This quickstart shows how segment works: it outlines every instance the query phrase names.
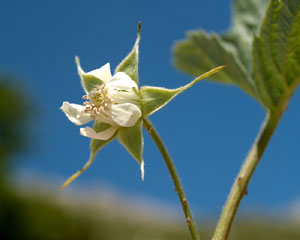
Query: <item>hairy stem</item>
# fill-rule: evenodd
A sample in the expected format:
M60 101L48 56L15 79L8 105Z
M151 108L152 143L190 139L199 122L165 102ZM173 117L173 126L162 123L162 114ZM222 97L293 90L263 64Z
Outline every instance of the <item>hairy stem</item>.
M244 195L247 194L247 187L253 173L266 148L268 143L272 136L280 120L283 111L276 111L278 112L267 113L264 123L241 169L233 185L229 196L225 205L214 234L213 240L226 240L228 237L230 229L232 223L241 200Z
M267 111L266 117L261 129L250 151L247 156L241 169L233 185L230 193L227 200L222 213L219 219L215 232L213 236L213 240L227 240L232 223L238 208L241 200L246 193L247 195L247 187L250 180L271 138L284 112L287 108L290 100L296 88L299 83L300 79L297 79L282 96L279 102L274 107Z
M148 132L157 146L166 164L169 171L174 184L184 212L186 218L186 222L188 226L193 239L194 240L198 240L200 239L199 235L197 231L196 225L193 219L188 202L181 184L180 179L177 173L174 165L171 158L164 145L161 139L151 123L148 119L144 119L143 123L145 128Z

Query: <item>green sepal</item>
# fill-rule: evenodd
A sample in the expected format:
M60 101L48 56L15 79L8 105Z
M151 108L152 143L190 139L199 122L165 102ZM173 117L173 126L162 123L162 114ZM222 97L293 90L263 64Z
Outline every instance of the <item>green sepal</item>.
M102 85L102 81L94 76L92 75L87 75L87 74L82 77L82 85L86 93L88 93L97 86Z
M226 66L221 66L216 68L215 68L201 75L188 84L182 87L175 89L169 89L158 87L144 86L140 88L141 104L142 102L141 107L144 119L148 116L149 116L163 107L173 99L179 94L186 90L202 79L208 77L224 68Z
M144 144L143 140L142 129L143 120L141 119L137 121L137 122L134 126L130 127L120 127L118 137L119 141L132 156L140 165L141 166L141 170L142 180L144 177L144 172L143 151Z
M82 86L86 93L88 93L98 85L101 85L103 82L99 79L92 75L88 74L85 73L81 67L80 62L78 56L75 57L76 66L77 64L78 73L80 77Z
M140 88L140 94L142 101L141 108L143 115L144 118L151 115L163 107L180 93L180 89L169 89L158 87L144 86Z
M138 85L139 80L138 73L138 68L139 48L140 36L141 26L141 22L139 22L138 27L136 42L135 43L132 50L131 51L122 61L116 68L115 71L115 73L120 72L124 72L131 77L131 79L135 81Z
M110 142L114 140L116 138L117 134L117 131L110 139L106 140L97 140L93 139L91 140L90 149L91 150L89 159L82 168L75 173L65 181L61 188L62 189L64 189L66 187L83 173L93 162L97 154L100 150L101 149ZM100 121L95 121L94 126L94 130L97 132L103 131L110 127L110 125L104 123L98 122Z

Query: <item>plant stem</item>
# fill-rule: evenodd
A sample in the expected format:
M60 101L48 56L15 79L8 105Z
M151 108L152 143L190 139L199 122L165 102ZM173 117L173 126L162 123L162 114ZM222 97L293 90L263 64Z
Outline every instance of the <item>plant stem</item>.
M151 123L148 119L144 119L143 123L145 128L148 132L157 146L167 166L174 184L184 212L186 218L186 222L189 228L193 240L198 240L200 239L199 235L197 231L196 225L193 219L188 202L186 197L178 175L176 171L176 169L168 152L161 139Z
M233 185L229 196L225 205L223 211L216 228L213 238L213 240L226 240L228 237L230 229L232 223L240 202L242 198L247 192L247 187L253 173L266 148L268 143L272 136L279 122L281 117L284 110L278 107L279 111L272 112L267 112L267 114L263 125L246 159Z

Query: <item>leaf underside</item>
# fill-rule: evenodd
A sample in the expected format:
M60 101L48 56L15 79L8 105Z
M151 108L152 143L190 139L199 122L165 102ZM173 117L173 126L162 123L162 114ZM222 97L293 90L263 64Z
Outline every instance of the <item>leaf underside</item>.
M216 34L207 34L200 30L189 33L187 39L178 43L174 49L175 58L174 62L176 66L189 73L196 75L213 65L226 64L227 68L212 76L211 79L223 83L235 84L257 100L268 110L272 111L289 97L299 83L300 69L300 9L299 11L300 0L271 0L268 5L262 24L260 23L263 16L263 11L266 1L256 0L246 0L242 1L235 1L235 9L232 29L227 33L220 36ZM260 31L258 36L254 36L259 28L260 26Z
M252 67L252 43L253 35L258 32L268 0L245 0L241 1L237 0L234 3L232 26L225 34L219 35L214 33L208 34L201 30L193 31L189 32L187 39L176 43L174 49L174 64L179 68L193 75L198 75L207 70L218 65L226 65L225 69L210 77L210 80L216 81L221 83L232 84L236 85L261 103L259 95L258 96L255 82L253 78Z

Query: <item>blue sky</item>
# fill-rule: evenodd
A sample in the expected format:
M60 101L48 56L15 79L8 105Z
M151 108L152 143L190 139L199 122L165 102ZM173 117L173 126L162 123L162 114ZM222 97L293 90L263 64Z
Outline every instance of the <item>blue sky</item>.
M14 75L32 95L37 108L37 114L33 127L34 137L31 151L23 155L16 168L56 177L67 178L84 164L89 154L89 139L79 135L79 128L68 121L59 108L64 100L81 104L83 92L74 62L75 55L80 56L82 67L87 71L97 68L109 61L113 69L130 51L135 40L138 21L142 21L142 37L140 47L140 84L176 88L194 79L172 67L172 47L176 40L184 39L186 31L199 28L220 33L230 27L231 1L227 0L133 1L39 1L35 0L23 1L12 0L3 2L0 11L0 28L2 33L0 40L0 71ZM161 135L176 165L192 207L198 211L219 212L224 203L233 181L264 119L264 112L260 105L236 87L219 85L203 81L178 97L165 108L151 116L151 120ZM274 209L285 206L300 198L299 181L300 113L299 109L300 95L297 91L249 185L249 195L243 200L242 208L259 207ZM116 188L127 194L140 195L177 204L177 197L173 190L174 188L162 159L148 135L145 132L145 182L141 182L138 165L117 141L104 148L99 154L94 164L74 184L92 185L97 182L103 182Z

